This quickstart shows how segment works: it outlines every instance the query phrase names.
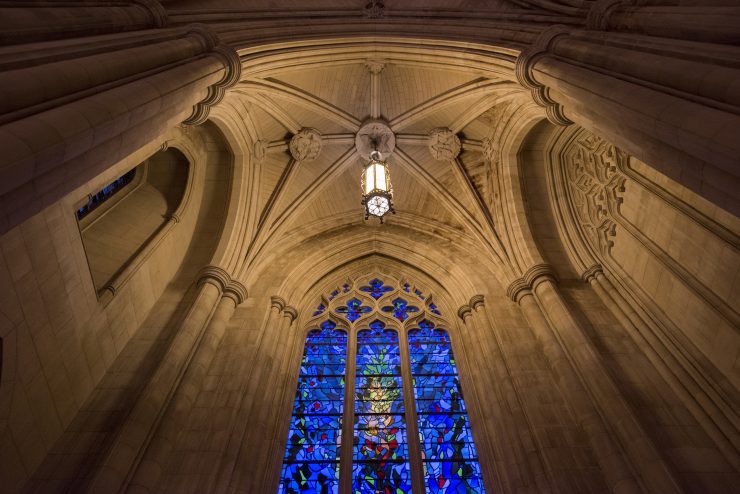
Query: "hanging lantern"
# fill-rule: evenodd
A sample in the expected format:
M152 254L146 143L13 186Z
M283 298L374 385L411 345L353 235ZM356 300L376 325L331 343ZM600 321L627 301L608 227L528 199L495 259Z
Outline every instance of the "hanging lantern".
M365 219L374 216L380 218L380 222L383 223L383 217L389 212L395 214L392 202L392 189L388 167L381 155L378 151L373 151L370 155L370 161L363 169L361 184L363 196L362 203L365 208Z

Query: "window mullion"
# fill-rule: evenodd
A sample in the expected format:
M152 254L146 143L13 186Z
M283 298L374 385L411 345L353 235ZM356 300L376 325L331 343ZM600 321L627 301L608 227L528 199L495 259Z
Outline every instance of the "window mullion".
M353 450L354 432L354 414L355 384L357 349L357 329L349 331L347 358L345 369L345 386L344 409L342 427L342 434L340 456L340 475L339 480L340 488L339 493L347 493L351 492L353 478L352 477Z
M406 422L409 459L411 472L412 494L424 494L425 490L425 480L421 455L420 435L418 429L418 420L415 403L415 397L406 328L399 332L399 345L401 357L403 391Z

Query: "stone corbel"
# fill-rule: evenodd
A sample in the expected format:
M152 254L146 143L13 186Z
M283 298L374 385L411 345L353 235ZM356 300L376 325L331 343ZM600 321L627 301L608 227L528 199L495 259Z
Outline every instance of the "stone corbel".
M188 26L187 35L198 38L206 50L216 56L224 65L224 76L217 82L209 87L207 96L193 108L193 113L182 123L186 125L200 125L208 119L210 109L222 100L227 89L233 87L239 81L241 74L241 60L235 49L229 45L221 43L215 33L204 24L193 24Z
M283 310L283 315L289 318L289 325L293 323L297 318L298 316L298 312L294 307L290 306L285 306Z
M549 88L537 81L534 75L534 67L537 61L549 52L554 42L558 37L568 35L571 30L565 25L554 25L544 30L538 37L533 44L521 52L515 63L515 72L518 82L523 86L531 90L532 96L535 102L544 108L549 121L554 124L564 126L574 123L564 115L562 106L549 97Z

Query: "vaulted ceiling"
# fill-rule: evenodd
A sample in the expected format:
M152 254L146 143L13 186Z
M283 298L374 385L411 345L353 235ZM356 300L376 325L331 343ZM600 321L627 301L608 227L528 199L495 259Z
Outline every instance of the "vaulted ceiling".
M368 245L379 238L391 243L391 236L401 233L409 250L429 243L428 234L485 252L494 258L507 255L497 236L492 221L490 173L484 164L483 141L497 129L505 109L531 105L529 94L515 82L508 61L482 63L469 53L462 55L435 50L433 46L418 46L415 50L366 40L348 44L291 50L277 57L246 56L241 82L228 93L215 119L238 121L251 156L253 170L248 217L252 218L244 268L251 271L257 265L273 262L278 252L290 252L309 238L338 229L366 240ZM394 200L397 214L389 217L385 226L377 227L377 220L364 221L359 182L365 160L355 151L355 133L373 115L386 121L396 136L396 149L388 158L395 193ZM292 136L309 127L321 133L322 148L316 160L295 161L288 148ZM458 159L435 159L429 148L429 132L438 128L448 128L460 138L462 148ZM381 68L373 85L370 67Z

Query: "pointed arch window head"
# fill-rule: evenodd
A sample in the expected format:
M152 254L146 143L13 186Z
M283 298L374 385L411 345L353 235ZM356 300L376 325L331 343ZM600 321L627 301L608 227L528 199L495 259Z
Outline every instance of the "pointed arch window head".
M406 320L409 316L409 314L418 312L419 308L417 306L409 305L405 299L398 297L392 301L393 306L385 306L380 309L384 312L392 312L395 318L402 322Z
M393 290L393 287L389 286L385 286L383 281L377 278L373 278L375 279L370 280L367 286L360 287L360 291L366 292L376 300L382 297L384 294Z
M321 298L321 312L341 314L348 324L322 317L308 333L301 366L283 464L279 494L379 494L409 494L413 491L440 494L485 494L481 470L448 332L438 327L440 314L429 292L425 294L413 284L393 283L389 286L377 276L364 284L353 281L340 286L331 295L336 297L340 291L348 295L333 301ZM388 304L379 302L387 293L393 293ZM337 324L351 328L346 332L337 328ZM344 435L344 449L339 448ZM363 315L366 319L355 325Z
M353 298L348 300L346 306L340 306L334 311L339 314L343 314L348 321L353 322L361 317L362 314L372 311L370 307L362 305L361 299Z

